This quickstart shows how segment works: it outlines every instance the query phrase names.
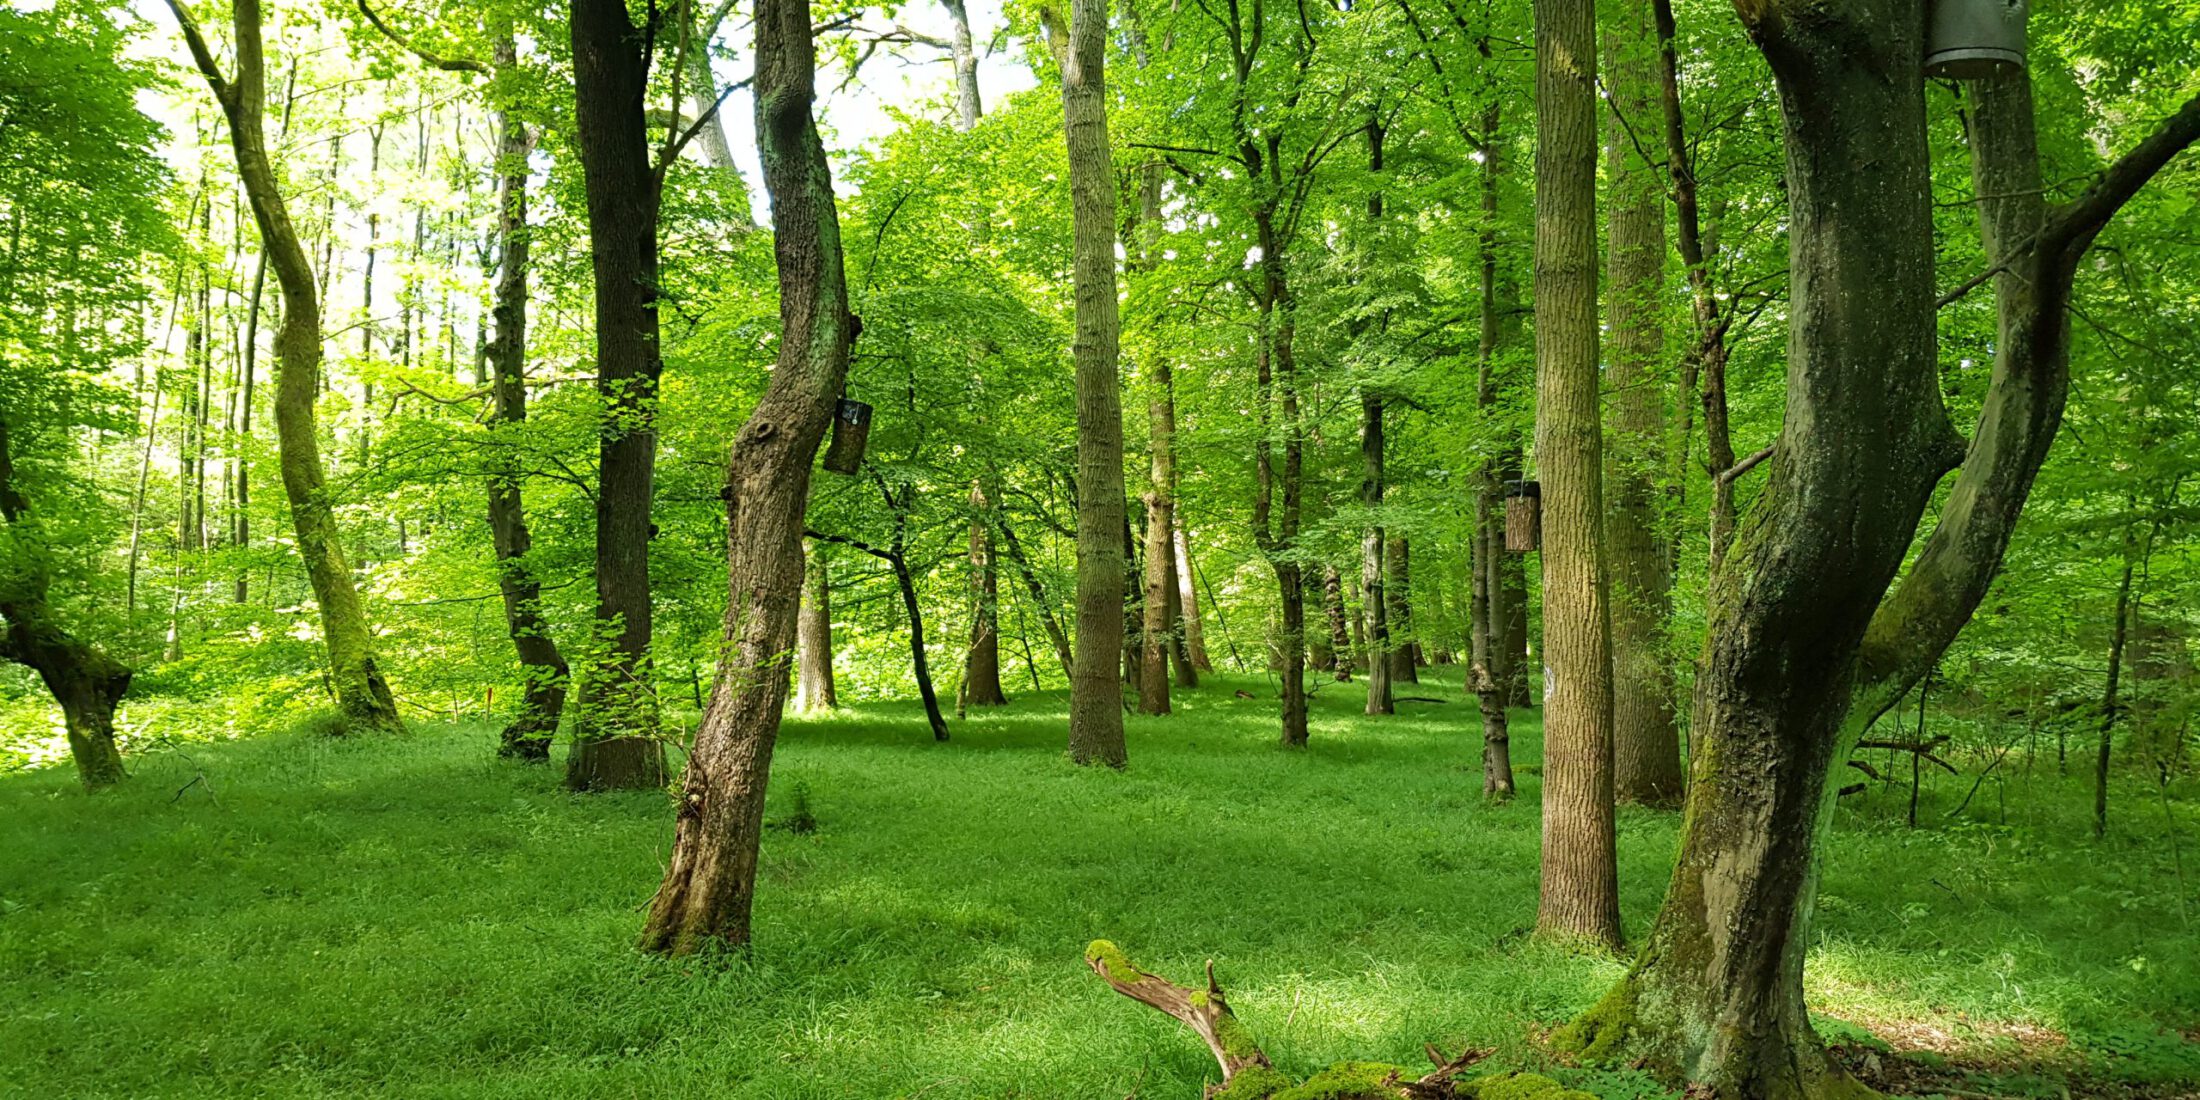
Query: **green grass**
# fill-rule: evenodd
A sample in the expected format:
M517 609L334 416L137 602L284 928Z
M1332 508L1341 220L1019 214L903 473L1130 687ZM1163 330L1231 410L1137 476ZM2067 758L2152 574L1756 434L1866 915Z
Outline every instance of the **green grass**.
M1535 1065L1530 1030L1587 1005L1621 970L1616 961L1572 955L1527 937L1536 902L1538 733L1529 712L1515 722L1523 798L1498 807L1480 799L1473 708L1406 703L1397 719L1360 718L1355 685L1321 692L1309 752L1277 751L1265 682L1223 677L1180 699L1174 718L1132 720L1129 771L1077 770L1063 759L1064 700L1046 693L956 725L952 743L934 745L912 706L870 707L786 726L773 779L775 817L801 780L821 828L765 839L753 958L666 962L631 949L670 834L663 795L568 796L551 770L492 762L489 728L421 725L409 737L327 741L290 733L136 757L126 789L87 799L64 766L0 777L0 1096L821 1097L1193 1098L1215 1071L1198 1043L1160 1015L1110 993L1080 960L1088 940L1111 938L1144 966L1189 981L1211 957L1240 1015L1284 1068L1300 1074L1348 1057L1418 1063L1423 1042L1498 1046L1497 1065ZM2051 759L1984 791L1956 826L1945 821L1970 778L1928 788L1923 830L1902 827L1903 796L1875 791L1836 822L1812 959L1814 1009L1881 1028L1927 1025L1989 1047L2013 1020L2072 1036L2076 1058L2125 1077L2174 1075L2195 1046L2164 1032L2200 1022L2200 940L2186 921L2151 786L2118 791L2125 826L2103 844L2084 837L2085 786L2055 778ZM1626 810L1620 824L1623 906L1638 935L1660 898L1677 834L1674 816ZM2189 781L2177 811L2196 849ZM1609 1092L1625 1092L1620 1077L1574 1075ZM1415 691L1456 700L1456 681Z

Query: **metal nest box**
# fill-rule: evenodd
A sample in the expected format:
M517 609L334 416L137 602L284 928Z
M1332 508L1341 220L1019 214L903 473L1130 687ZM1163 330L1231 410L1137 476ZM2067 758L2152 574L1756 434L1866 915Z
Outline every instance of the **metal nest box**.
M2026 66L2028 0L1932 0L1924 69L1927 76L1956 80L1975 80L2006 72L2021 72Z

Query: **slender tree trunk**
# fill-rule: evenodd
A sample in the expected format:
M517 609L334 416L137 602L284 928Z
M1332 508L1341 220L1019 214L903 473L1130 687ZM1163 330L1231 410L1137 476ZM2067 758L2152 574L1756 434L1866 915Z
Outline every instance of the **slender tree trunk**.
M2096 838L2105 836L2108 812L2108 789L2114 732L2121 716L2120 688L2132 612L2132 594L2137 552L2134 531L2128 524L2123 537L2123 557L2111 632L2094 777L2092 830Z
M798 709L811 712L837 709L837 697L834 683L829 561L820 544L805 540L804 548L806 560L804 589L799 614L797 647L799 652Z
M248 456L253 436L253 410L258 338L268 262L267 251L263 244L258 253L241 352L240 374L238 455L235 467L233 545L240 550L248 550L251 542L251 468ZM234 602L244 604L250 600L249 570L240 568L235 581Z
M180 0L171 0L171 8L186 31L194 58L225 111L240 175L283 297L283 315L273 343L278 365L276 405L279 462L298 547L320 610L336 703L347 726L397 730L404 727L376 658L373 637L352 578L324 478L315 421L321 362L320 308L312 268L291 222L263 141L265 78L259 0L233 0L235 79L228 80Z
M1610 626L1603 550L1595 212L1597 142L1593 5L1587 0L1537 0L1535 5L1537 72L1535 295L1537 386L1535 449L1543 500L1544 655L1551 682L1544 725L1542 880L1538 930L1616 949L1621 941L1617 895L1612 783Z
M622 0L571 0L570 19L576 95L576 140L585 180L594 282L598 393L602 404L596 501L595 640L579 686L574 745L568 759L566 783L575 790L661 787L667 778L651 664L653 612L649 565L656 437L654 418L661 370L657 309L658 263L658 183L650 162L645 106L649 59Z
M1510 672L1521 663L1516 652L1507 654L1507 593L1502 566L1506 559L1498 482L1501 459L1486 458L1476 476L1471 557L1468 688L1476 695L1483 728L1483 793L1492 799L1509 800L1516 790L1509 752ZM1505 327L1500 315L1496 239L1501 161L1501 103L1493 94L1482 113L1480 196L1481 223L1477 235L1479 278L1479 329L1477 406L1484 417L1495 415L1499 392L1495 358Z
M1001 706L1008 702L1000 681L998 594L998 576L985 516L989 506L980 482L973 480L970 501L973 514L969 538L970 585L972 605L972 631L963 680L963 700L968 706Z
M814 121L815 51L808 0L759 0L755 14L757 71L754 80L756 124L765 184L772 201L781 326L776 362L763 396L735 439L727 471L729 598L722 646L710 698L683 778L673 851L640 939L643 949L683 955L712 942L740 948L748 943L766 784L786 693L803 566L801 535L813 459L843 387L856 321L848 312L840 234L827 159Z
M542 583L529 559L533 542L524 507L517 437L526 419L525 383L530 236L528 227L527 162L534 143L516 111L499 106L497 155L499 268L492 307L496 331L483 352L493 378L490 429L501 437L487 485L487 510L508 634L520 663L523 682L520 709L501 733L499 755L537 762L548 760L551 739L559 724L569 684L569 666L552 637L541 603ZM507 30L495 44L496 66L503 70L516 62L516 45Z
M1337 682L1350 682L1358 662L1356 653L1365 649L1364 644L1357 647L1347 624L1350 617L1346 606L1344 577L1335 565L1325 565L1315 594L1323 609L1328 628L1328 636L1325 641L1318 632L1311 636L1311 662L1316 670L1327 669L1333 673ZM1312 587L1313 578L1308 577L1307 582Z
M1610 187L1607 270L1609 364L1605 383L1612 395L1610 444L1607 454L1605 533L1612 602L1614 788L1619 801L1666 808L1678 808L1683 789L1671 664L1666 658L1665 629L1670 614L1672 553L1657 518L1666 428L1658 369L1664 354L1665 199L1656 168L1637 148L1634 128L1646 131L1657 111L1656 34L1648 0L1628 0L1612 10L1616 20L1604 41L1613 103L1605 124L1605 161Z
M1204 644L1203 620L1191 555L1188 530L1179 511L1174 553L1186 655L1197 672L1214 672L1214 666ZM1181 686L1194 686L1191 682Z
M1006 550L1025 583L1027 594L1038 613L1066 677L1074 683L1074 661L1070 641L1063 630L1038 576L1005 518L997 515L996 526L1004 541Z
M969 131L976 126L983 111L977 74L977 59L971 27L964 0L941 0L951 22L951 55L955 74L957 94L958 130Z
M1077 640L1071 698L1069 749L1073 761L1122 767L1127 760L1116 664L1123 647L1122 593L1126 584L1121 535L1126 528L1118 370L1118 323L1115 278L1115 184L1109 150L1104 65L1107 27L1105 0L1070 0L1070 25L1059 52L1074 225L1075 342L1074 349L1078 418L1078 593Z
M1151 715L1169 714L1172 664L1179 652L1176 623L1172 615L1175 516L1173 496L1174 467L1173 444L1175 429L1171 369L1165 356L1155 356L1152 365L1156 395L1149 405L1151 482L1146 497L1141 671L1139 682L1139 712Z
M1379 519L1385 491L1385 433L1383 400L1379 395L1362 390L1361 399L1361 447L1362 455L1361 502L1372 518L1361 534L1361 603L1366 642L1367 693L1363 712L1370 715L1394 714L1392 683L1395 666L1389 657L1391 643L1386 598L1385 533Z

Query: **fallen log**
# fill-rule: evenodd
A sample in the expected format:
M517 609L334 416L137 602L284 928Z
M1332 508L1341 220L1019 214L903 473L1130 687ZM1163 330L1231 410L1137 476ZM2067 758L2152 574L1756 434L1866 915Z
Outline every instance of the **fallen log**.
M1235 1016L1215 976L1212 960L1206 964L1206 989L1184 987L1134 965L1112 942L1097 939L1085 952L1086 965L1119 993L1177 1019L1202 1039L1221 1068L1222 1081L1203 1090L1204 1100L1595 1100L1589 1093L1568 1089L1548 1077L1524 1073L1496 1073L1461 1079L1459 1075L1489 1055L1490 1050L1470 1048L1451 1058L1432 1045L1424 1048L1434 1070L1417 1075L1401 1065L1373 1062L1340 1062L1301 1081L1277 1069L1252 1034Z

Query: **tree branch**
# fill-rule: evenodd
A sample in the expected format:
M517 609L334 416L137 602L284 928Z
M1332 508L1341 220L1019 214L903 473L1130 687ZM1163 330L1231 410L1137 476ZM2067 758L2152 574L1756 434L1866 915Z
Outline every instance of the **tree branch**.
M392 42L414 54L430 67L444 71L476 73L487 76L495 75L493 68L488 63L466 58L444 58L414 43L387 25L365 0L356 0L358 9L373 26Z
M182 0L167 0L168 6L177 19L194 61L218 99L227 107L231 96L231 86L222 73L195 19L183 5Z

